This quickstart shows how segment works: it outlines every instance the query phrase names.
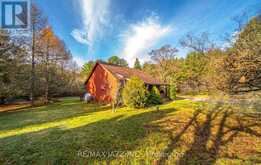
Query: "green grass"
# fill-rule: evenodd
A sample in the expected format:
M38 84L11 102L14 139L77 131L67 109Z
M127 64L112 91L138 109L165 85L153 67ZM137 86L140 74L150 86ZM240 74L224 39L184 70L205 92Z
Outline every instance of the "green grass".
M177 97L180 98L192 98L190 99L197 98L201 99L208 98L209 98L210 95L206 94L194 94L196 95L188 94L184 95L186 94L178 94Z
M240 107L225 105L206 105L186 100L181 100L165 104L160 106L160 111L156 111L155 107L138 110L123 108L117 109L117 112L113 112L109 106L104 106L92 104L86 104L72 98L68 98L54 104L37 108L26 109L18 112L8 112L0 114L0 164L109 164L158 164L253 164L261 162L260 155L261 151L260 126L260 117L255 112L247 113L241 113Z

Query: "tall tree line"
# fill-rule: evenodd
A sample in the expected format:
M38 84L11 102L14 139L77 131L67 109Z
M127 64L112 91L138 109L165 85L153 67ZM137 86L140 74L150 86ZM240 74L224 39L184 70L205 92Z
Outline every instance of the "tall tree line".
M151 57L152 62L145 62L142 66L137 58L135 61L134 68L143 70L156 78L160 78L163 82L167 83L176 88L174 91L190 94L223 92L233 94L244 92L258 91L261 90L261 20L259 16L253 18L243 26L242 21L237 21L238 27L237 29L238 33L229 43L230 47L225 48L219 47L210 39L211 37L206 31L198 35L192 34L188 34L180 40L180 44L182 47L190 50L186 57L178 58L178 50L170 45L165 45L158 49L153 50L148 53ZM126 61L116 56L113 56L107 60L108 63L125 67L128 66ZM84 65L82 71L82 75L88 76L95 62L91 61Z
M240 28L237 35L231 42L231 47L225 48L219 48L216 44L211 41L208 33L203 33L199 35L188 34L179 42L183 47L192 50L185 58L177 58L178 51L169 45L163 46L162 48L149 52L154 62L150 63L145 63L143 66L143 70L156 77L160 77L163 81L170 84L175 83L179 92L190 93L215 92L221 91L233 94L243 92L257 91L261 90L261 23L260 16L251 19L245 26Z
M63 42L54 32L49 24L47 19L36 5L32 5L31 14L31 36L29 37L14 36L11 34L5 33L5 31L1 30L0 41L0 93L1 104L9 100L20 98L30 99L33 106L36 100L40 99L47 104L51 98L59 96L69 96L79 94L82 92L82 83L79 77L79 71L76 63L73 61L71 53Z

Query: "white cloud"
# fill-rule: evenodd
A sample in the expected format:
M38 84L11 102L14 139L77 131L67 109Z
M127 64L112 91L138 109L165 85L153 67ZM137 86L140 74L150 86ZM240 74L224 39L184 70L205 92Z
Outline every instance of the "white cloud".
M85 44L89 44L87 36L87 32L85 35L84 31L80 31L79 29L75 29L71 32L71 36L73 36L75 40L79 42L80 43Z
M94 41L103 35L103 31L105 26L109 21L109 10L110 0L79 0L79 4L81 12L83 27L82 29L75 29L72 33L75 39L81 43L88 44L92 49ZM87 36L83 38L82 37L82 36Z
M121 36L123 40L123 48L121 53L121 57L127 60L130 66L132 66L133 65L136 58L139 58L141 62L144 62L149 60L150 58L148 54L149 49L153 47L160 39L168 34L171 30L172 29L168 26L162 26L159 22L159 21L158 17L154 16L150 17L149 17L145 20L136 24L133 24L129 26L128 30L124 32Z

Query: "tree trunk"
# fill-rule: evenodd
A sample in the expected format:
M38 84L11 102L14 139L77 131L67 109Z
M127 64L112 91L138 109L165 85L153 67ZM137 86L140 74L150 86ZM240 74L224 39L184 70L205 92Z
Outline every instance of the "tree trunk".
M35 98L34 99L35 95L34 97L35 80L35 26L33 23L32 30L32 50L31 55L32 53L31 65L32 69L31 67L31 88L30 95L31 101L31 105L34 106L34 102Z
M47 46L46 59L46 66L45 81L46 79L45 88L45 103L48 103L49 99L49 45L47 42Z

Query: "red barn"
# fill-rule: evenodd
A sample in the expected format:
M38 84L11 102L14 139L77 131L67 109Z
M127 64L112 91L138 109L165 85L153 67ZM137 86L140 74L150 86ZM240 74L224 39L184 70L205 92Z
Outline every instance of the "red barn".
M165 84L154 78L150 75L139 70L130 68L113 65L101 62L97 62L94 67L90 75L86 81L85 83L85 87L88 93L89 93L93 96L96 101L100 102L107 103L111 102L118 91L125 83L128 79L134 76L136 76L143 80L147 87L150 88L153 86L155 86L159 87Z

